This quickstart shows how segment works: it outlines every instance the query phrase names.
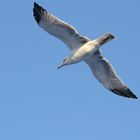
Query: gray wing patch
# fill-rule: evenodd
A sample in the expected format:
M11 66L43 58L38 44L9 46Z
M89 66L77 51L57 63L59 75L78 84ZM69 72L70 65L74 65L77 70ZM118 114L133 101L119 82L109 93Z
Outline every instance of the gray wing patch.
M101 52L99 51L98 51L94 53L91 57L86 60L86 62L89 66L92 71L92 72L98 81L103 84L104 87L116 94L122 96L130 98L137 98L123 82L119 77L113 67L107 59L103 57Z

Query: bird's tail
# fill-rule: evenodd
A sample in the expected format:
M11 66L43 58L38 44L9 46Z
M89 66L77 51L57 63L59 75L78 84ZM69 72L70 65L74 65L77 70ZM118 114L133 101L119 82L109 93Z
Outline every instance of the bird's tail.
M100 45L102 45L108 42L109 41L113 40L115 37L115 36L110 33L107 33L102 36L98 38L97 37L97 41L98 41Z

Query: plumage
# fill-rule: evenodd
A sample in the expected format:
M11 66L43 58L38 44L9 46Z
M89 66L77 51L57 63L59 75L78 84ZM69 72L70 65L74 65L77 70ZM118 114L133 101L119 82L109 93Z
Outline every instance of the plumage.
M89 66L92 71L93 74L100 83L102 83L105 88L109 90L118 95L130 98L133 98L138 99L123 82L119 77L110 63L106 58L104 58L100 50L100 46L101 46L105 43L115 38L114 37L111 33L108 33L94 40L89 39L79 34L77 30L73 27L72 26L56 17L40 6L36 3L34 3L34 9L33 7L34 17L39 26L45 30L45 31L63 41L69 48L72 52L70 56L68 58L64 59L63 63L59 68L65 65L76 63L81 61L85 61L85 63Z
M77 30L73 27L67 23L61 20L50 13L40 6L38 4L34 3L34 7L33 12L34 10L34 16L37 22L40 26L41 27L50 34L56 37L61 40L68 46L70 50L73 50L79 47L83 44L89 41L89 39L80 35L79 34Z
M111 64L107 59L102 56L101 51L98 51L95 53L85 61L89 66L93 74L100 83L104 85L103 86L107 89L108 89L114 93L118 95L130 98L137 98L123 82L119 77Z

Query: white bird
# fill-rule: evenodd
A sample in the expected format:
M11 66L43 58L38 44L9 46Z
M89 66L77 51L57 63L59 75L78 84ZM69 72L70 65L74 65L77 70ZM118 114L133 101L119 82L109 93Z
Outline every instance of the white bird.
M64 60L62 65L57 68L60 68L64 66L76 63L83 61L89 65L93 74L99 82L103 84L104 87L116 94L122 96L130 98L133 98L138 99L123 82L119 77L115 71L113 67L106 58L103 57L100 48L103 44L115 38L111 33L107 33L104 35L94 40L89 39L86 37L80 35L76 29L67 23L63 21L56 17L40 6L36 3L34 3L34 9L33 7L34 17L39 26L49 33L50 34L56 37L61 40L68 46L72 53L67 57Z

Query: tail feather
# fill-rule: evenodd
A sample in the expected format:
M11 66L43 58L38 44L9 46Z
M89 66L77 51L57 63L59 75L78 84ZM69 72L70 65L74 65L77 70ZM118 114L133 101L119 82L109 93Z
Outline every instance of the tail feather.
M97 39L97 41L98 41L100 45L102 45L108 42L109 41L110 41L116 37L110 33L107 33Z

